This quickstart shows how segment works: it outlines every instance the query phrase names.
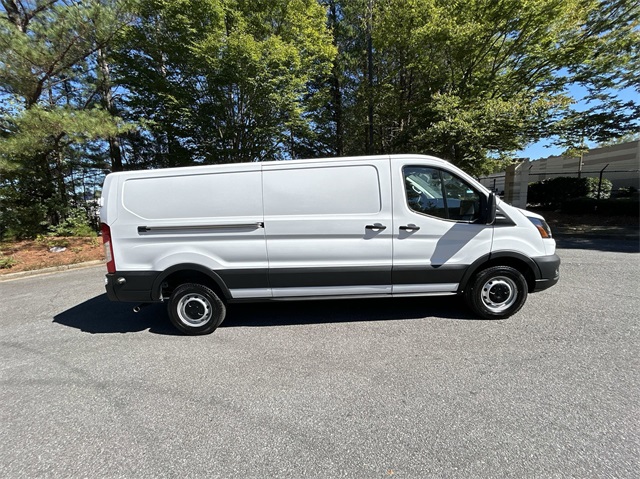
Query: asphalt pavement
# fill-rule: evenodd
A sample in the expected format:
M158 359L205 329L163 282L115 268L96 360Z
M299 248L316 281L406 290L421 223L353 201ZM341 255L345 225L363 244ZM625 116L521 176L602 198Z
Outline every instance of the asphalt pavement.
M476 321L458 298L321 301L232 305L224 325L208 337L181 337L170 325L162 305L153 305L134 315L129 304L110 303L104 295L102 266L0 282L0 477L204 477L239 478L508 477L636 477L640 462L638 324L640 305L640 257L637 241L561 238L561 282L549 290L531 295L522 311L506 321Z

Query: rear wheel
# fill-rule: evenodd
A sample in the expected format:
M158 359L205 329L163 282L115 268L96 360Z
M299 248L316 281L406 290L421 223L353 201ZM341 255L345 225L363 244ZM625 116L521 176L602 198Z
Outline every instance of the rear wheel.
M223 321L226 313L225 305L215 292L203 285L195 283L189 283L178 286L171 295L168 304L168 312L171 321L176 328L189 335L197 335L208 334L214 331Z
M494 266L481 271L474 277L465 293L466 302L473 311L482 317L488 319L500 319L509 317L521 309L526 300L528 292L527 281L521 273L514 268L506 266Z

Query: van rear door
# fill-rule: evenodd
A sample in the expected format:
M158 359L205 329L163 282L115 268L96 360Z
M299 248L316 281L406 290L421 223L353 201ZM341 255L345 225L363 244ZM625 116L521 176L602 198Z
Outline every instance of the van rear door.
M274 297L362 294L382 294L391 292L392 228L391 193L389 159L377 159L334 162L311 161L263 165L264 220L269 264L269 279Z

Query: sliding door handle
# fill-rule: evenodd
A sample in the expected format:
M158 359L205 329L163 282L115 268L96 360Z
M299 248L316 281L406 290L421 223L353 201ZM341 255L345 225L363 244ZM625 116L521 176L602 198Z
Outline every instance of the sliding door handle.
M399 227L400 230L407 231L417 231L421 228L420 227L414 224L407 224L409 225L404 225Z
M372 224L366 225L365 229L380 231L387 229L385 228L387 227L379 223L374 223L376 224Z

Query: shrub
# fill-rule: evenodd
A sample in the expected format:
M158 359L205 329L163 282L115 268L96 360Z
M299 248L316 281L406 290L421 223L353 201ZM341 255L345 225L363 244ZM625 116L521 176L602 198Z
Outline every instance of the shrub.
M46 230L47 221L46 216L46 207L40 203L34 202L27 204L12 204L4 198L0 202L0 239L18 239L33 238L38 234Z
M574 177L556 177L558 178L547 179L534 183L528 184L528 203L540 205L549 208L558 208L567 200L584 197L594 199L598 197L598 188L599 178L584 177L580 178ZM611 182L603 178L600 193L600 199L606 199L610 197L612 186Z
M48 236L38 235L35 240L36 243L43 246L44 248L49 249L55 247L68 247L70 243L65 237L57 237L50 233Z
M63 238L53 238L47 242L47 247L50 249L56 247L60 248L64 248L69 247L70 243L67 239Z
M50 236L76 236L81 237L98 236L91 226L85 210L81 208L75 208L70 211L66 219L56 226L51 226L48 228Z
M638 198L638 189L633 186L631 186L627 188L620 188L614 192L612 196L616 198Z
M9 256L4 256L4 255L0 253L0 269L9 269L14 266L17 262L13 257Z

